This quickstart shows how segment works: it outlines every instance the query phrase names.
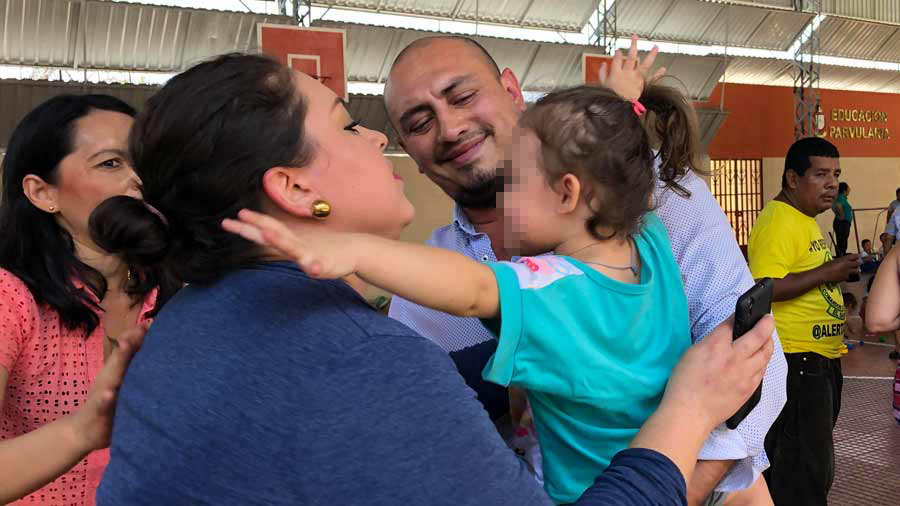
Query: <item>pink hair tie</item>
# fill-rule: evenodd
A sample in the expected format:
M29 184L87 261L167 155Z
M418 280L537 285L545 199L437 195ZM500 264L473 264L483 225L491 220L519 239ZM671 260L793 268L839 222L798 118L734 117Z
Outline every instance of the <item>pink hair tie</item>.
M646 107L637 100L631 100L631 102L633 106L633 110L636 115L640 117L641 116L646 112Z

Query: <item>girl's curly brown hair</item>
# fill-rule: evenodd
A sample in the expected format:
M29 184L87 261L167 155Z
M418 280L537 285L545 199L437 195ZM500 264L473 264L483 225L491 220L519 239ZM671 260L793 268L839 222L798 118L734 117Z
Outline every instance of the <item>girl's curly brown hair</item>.
M553 92L540 99L524 113L520 120L520 126L534 132L541 142L542 168L551 187L568 172L576 175L585 187L583 198L591 207L593 214L586 224L590 234L599 239L607 239L615 235L632 235L640 230L643 216L655 208L651 198L658 179L666 186L683 195L690 195L678 182L689 169L697 170L695 154L698 145L697 120L692 107L681 93L670 87L653 84L646 86L640 100L649 112L642 117L637 115L632 102L625 100L609 89L591 86L582 86ZM660 144L655 155L650 140L652 134ZM611 229L614 233L603 237L598 229ZM660 159L658 175L654 169L656 158Z

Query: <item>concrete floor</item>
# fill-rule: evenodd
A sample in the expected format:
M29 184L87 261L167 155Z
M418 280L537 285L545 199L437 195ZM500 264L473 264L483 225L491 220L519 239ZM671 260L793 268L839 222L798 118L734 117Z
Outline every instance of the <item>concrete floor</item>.
M891 415L892 386L897 363L887 357L893 346L893 337L888 337L883 344L877 338L867 337L864 345L857 344L842 360L843 372L845 378L842 400L842 408L834 434L835 443L836 473L835 481L829 497L829 505L834 506L900 506L900 427Z

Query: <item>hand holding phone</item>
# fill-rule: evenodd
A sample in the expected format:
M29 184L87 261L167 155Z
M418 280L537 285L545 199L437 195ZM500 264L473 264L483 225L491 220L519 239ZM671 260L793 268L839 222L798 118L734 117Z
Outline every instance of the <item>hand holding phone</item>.
M763 278L739 298L736 305L733 334L733 340L737 339L753 328L765 315L771 312L774 284L770 278ZM762 391L762 382L750 398L735 414L726 421L726 426L733 430L737 427L759 402Z

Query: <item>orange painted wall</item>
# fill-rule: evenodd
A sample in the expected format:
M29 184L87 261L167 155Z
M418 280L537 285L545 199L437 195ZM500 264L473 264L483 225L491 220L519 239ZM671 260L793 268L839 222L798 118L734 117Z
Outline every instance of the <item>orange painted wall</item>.
M792 89L787 87L734 84L724 84L725 95L724 108L729 111L729 115L708 148L708 154L711 159L783 157L793 140L793 123L792 116L793 100ZM826 132L833 126L858 126L888 128L890 139L837 139L826 137L838 147L843 157L900 157L900 95L894 94L828 90L820 90L820 101L826 120ZM858 122L832 121L831 114L833 108L881 111L887 114L887 121L866 123ZM719 108L724 83L719 83L707 102L696 104L698 108Z

